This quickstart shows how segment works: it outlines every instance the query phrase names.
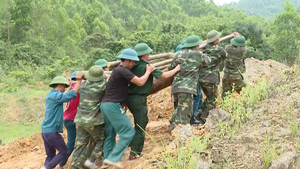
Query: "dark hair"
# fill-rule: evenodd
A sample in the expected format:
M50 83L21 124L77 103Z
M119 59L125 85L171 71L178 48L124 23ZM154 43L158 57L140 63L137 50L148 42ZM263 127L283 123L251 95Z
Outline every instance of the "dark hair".
M195 46L191 47L186 47L186 49L193 49Z
M121 62L124 62L126 59L121 58Z
M52 88L56 88L59 84L54 84L53 83Z

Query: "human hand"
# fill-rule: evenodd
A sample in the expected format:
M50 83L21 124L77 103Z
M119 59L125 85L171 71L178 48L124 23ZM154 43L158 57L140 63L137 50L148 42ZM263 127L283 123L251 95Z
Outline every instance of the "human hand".
M76 80L82 80L83 78L83 73L84 72L80 71L78 73L77 72L75 76Z
M179 63L175 68L177 72L181 70L181 65Z
M233 38L238 35L240 34L238 32L234 32L230 34L232 35L230 36L233 36Z
M146 71L149 71L151 73L155 70L155 66L151 64L148 64L146 67Z

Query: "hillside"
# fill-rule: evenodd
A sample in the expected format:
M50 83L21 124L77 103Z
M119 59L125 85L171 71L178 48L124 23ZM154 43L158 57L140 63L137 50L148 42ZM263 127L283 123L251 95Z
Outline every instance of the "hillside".
M262 16L271 19L275 17L275 15L276 15L283 12L283 8L282 3L286 0L265 0L261 1L245 0L239 0L238 2L234 2L229 4L227 4L224 6L233 7L236 9L238 9L252 16ZM296 0L289 0L292 4L300 10L300 6L300 1ZM299 15L300 13L300 11L299 10Z
M298 133L299 116L298 112L299 106L298 100L300 87L300 79L295 77L299 77L299 68L294 67L290 68L273 60L261 61L251 58L246 60L246 65L247 71L245 76L250 87L256 86L258 91L262 90L266 90L268 94L262 97L261 101L257 100L252 108L252 113L241 124L234 135L230 136L219 127L216 128L214 132L209 132L203 127L191 129L193 133L187 132L191 130L189 126L175 129L171 137L168 133L169 129L169 124L168 120L173 112L173 105L170 99L170 88L165 89L159 93L149 96L148 100L149 116L150 123L147 127L148 134L152 137L147 136L144 153L144 157L139 160L128 162L128 149L122 159L125 164L127 169L138 168L161 168L167 164L166 158L170 157L175 160L180 155L179 151L186 151L183 146L177 146L176 140L185 140L194 135L200 139L204 135L210 134L211 140L202 151L198 143L196 148L201 150L201 156L200 165L208 165L214 168L253 168L264 168L265 164L264 160L270 151L270 157L267 158L275 163L277 157L286 152L299 152L299 131ZM0 147L0 163L1 169L17 168L24 169L36 169L42 166L45 154L41 133L38 132L28 138L23 138L12 142L4 146ZM265 89L259 86L261 79L265 79L268 84ZM219 156L213 155L215 150L219 150ZM66 137L66 132L63 136ZM211 163L212 160L216 162Z

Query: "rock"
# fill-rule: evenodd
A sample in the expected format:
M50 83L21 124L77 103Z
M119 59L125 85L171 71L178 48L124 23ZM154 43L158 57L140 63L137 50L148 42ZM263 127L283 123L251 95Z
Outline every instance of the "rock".
M218 163L223 161L223 159L221 155L221 150L219 148L213 147L211 150L211 152L212 158L214 162Z
M200 169L209 169L210 167L210 163L202 161L198 161L197 164L197 168Z
M193 130L191 125L189 124L188 124L184 126L177 131L177 137L181 139L180 140L186 141L184 140L189 140L190 138L193 134Z
M209 115L207 119L206 118L206 122L205 124L206 128L208 131L216 129L219 123L221 122L230 123L231 121L231 114L230 114L227 112L221 109L214 109L209 112Z
M291 169L295 167L293 166L296 161L297 157L298 159L298 154L294 152L290 151L288 152L286 152L272 161L272 163L269 169Z
M243 142L245 143L254 144L252 143L257 143L256 137L251 133L245 133L247 134L243 134L241 137Z

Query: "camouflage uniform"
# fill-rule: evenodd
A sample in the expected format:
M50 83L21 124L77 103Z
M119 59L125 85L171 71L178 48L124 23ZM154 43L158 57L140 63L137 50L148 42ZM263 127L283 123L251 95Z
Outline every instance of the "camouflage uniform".
M178 52L174 57L170 67L168 68L169 70L174 69L177 64L181 64L181 71L175 75L172 85L172 89L171 91L176 102L178 102L178 106L175 111L170 121L171 121L172 125L171 126L171 130L178 124L189 124L193 110L193 96L198 94L198 85L199 73L200 67L205 65L205 64L210 62L209 57L204 56L202 52L189 49L182 51Z
M76 137L76 144L72 159L72 164L71 168L83 168L83 164L86 159L88 159L93 162L101 156L103 152L103 145L105 137L105 132L104 119L102 114L100 111L100 103L104 94L106 87L106 81L105 79L98 82L94 82L88 81L83 82L80 88L80 101L74 123L76 123L77 136ZM87 147L88 141L89 142L88 149Z
M226 54L225 50L221 47L214 45L210 43L206 45L203 49L203 53L209 55L211 59L211 63L207 65L204 66L200 72L199 81L199 83L202 89L206 96L206 98L200 107L200 115L201 119L203 119L207 118L209 110L214 109L216 106L217 92L218 86L220 82L220 69L222 69L222 67L220 67L220 63L226 58Z
M244 59L243 57L246 51L246 47L236 47L230 44L225 46L225 49L227 53L227 57L225 61L224 74L222 81L222 98L225 96L226 92L230 92L233 90L232 89L238 92L239 93L244 86L245 88L245 84L243 80L244 79L242 74L245 72L245 64Z

